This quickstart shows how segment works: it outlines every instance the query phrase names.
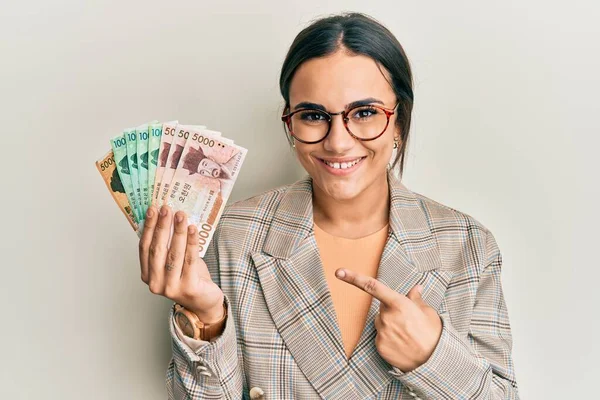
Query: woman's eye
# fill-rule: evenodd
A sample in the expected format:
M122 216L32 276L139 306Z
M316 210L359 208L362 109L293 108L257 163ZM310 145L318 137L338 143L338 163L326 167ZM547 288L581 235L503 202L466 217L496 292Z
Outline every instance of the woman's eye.
M326 119L324 115L320 113L316 112L306 111L308 112L304 112L300 113L300 118L302 121L315 122L325 121Z
M378 114L378 109L374 108L370 107L372 108L362 108L354 111L352 117L352 118L361 119L367 119L372 117Z

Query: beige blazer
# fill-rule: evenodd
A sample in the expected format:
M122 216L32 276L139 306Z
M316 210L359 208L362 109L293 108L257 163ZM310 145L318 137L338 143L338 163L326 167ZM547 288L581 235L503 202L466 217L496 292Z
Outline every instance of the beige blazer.
M405 373L387 363L376 351L374 320L380 301L373 299L361 338L350 358L345 355L340 331L313 233L312 184L310 177L228 206L224 212L205 259L213 279L224 291L228 316L223 334L209 342L184 337L173 320L173 308L169 316L173 355L167 370L167 386L170 399L249 399L518 399L517 386L511 354L512 338L500 277L502 257L492 233L472 217L407 189L394 175L390 174L390 231L379 267L377 279L404 295L416 284L424 285L423 299L440 313L443 324L441 337L430 359L415 370Z

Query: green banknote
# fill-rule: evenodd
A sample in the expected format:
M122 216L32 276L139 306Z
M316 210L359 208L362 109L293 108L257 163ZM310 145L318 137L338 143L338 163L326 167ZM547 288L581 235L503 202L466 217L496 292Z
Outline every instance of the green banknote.
M162 135L162 128L163 124L159 123L151 123L148 128L149 135L148 152L148 179L149 203L152 204L153 200L152 196L154 192L156 172L158 161L158 156L160 148L161 139Z
M134 188L132 182L131 174L128 159L126 140L124 134L116 136L110 140L111 146L113 150L117 172L123 185L128 200L132 208L133 214L136 222L138 222L142 219L140 215Z
M142 220L145 219L142 203L141 190L140 190L138 166L137 143L137 136L135 128L130 128L125 130L124 131L124 136L126 140L127 156L132 184L134 190L136 201L136 207L139 215Z
M136 128L136 132L138 163L138 178L140 189L142 210L145 214L149 205L149 196L148 183L149 171L148 167L149 159L149 133L148 124L144 124Z

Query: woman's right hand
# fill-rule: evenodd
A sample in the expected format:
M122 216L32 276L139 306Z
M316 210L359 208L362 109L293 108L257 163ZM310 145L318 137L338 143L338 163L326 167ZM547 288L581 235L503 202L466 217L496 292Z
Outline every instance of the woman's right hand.
M199 256L199 237L196 225L188 225L185 212L179 210L174 216L169 206L164 205L160 210L160 215L156 206L150 206L147 212L144 228L139 244L139 253L142 281L148 285L151 292L169 298L197 315L201 321L208 324L218 321L223 315L223 305L224 295L221 289L212 281L206 264ZM174 230L170 246L168 245L171 227L174 222Z

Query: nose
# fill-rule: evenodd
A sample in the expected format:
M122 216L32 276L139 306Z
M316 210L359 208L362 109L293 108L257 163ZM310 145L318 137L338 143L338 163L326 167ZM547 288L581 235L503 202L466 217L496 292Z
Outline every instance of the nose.
M340 154L344 154L354 146L355 140L346 129L344 125L343 117L341 114L332 116L330 132L323 142L325 150L332 153Z

